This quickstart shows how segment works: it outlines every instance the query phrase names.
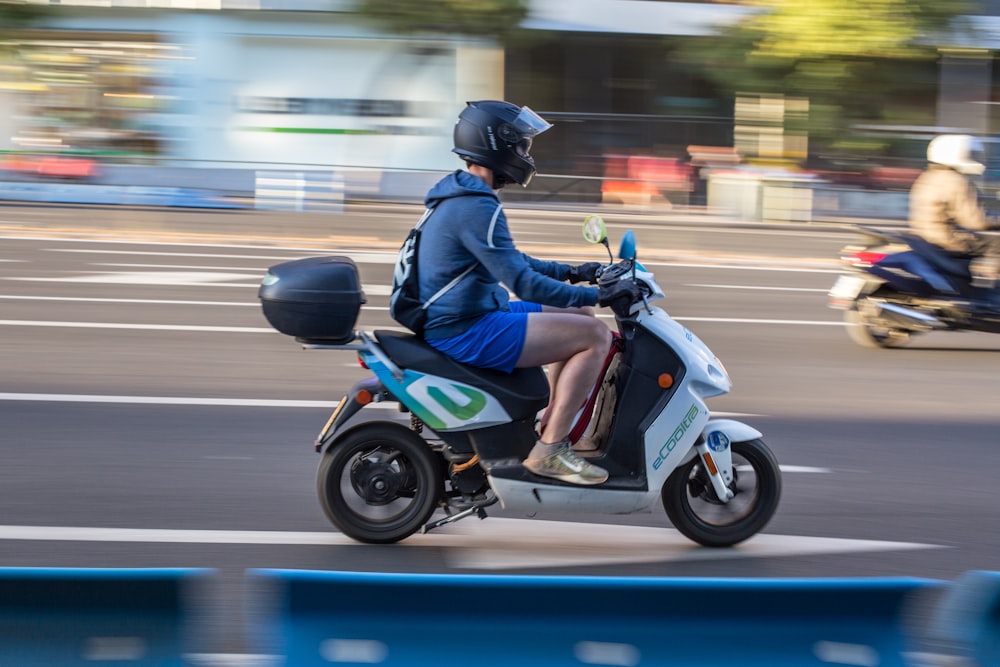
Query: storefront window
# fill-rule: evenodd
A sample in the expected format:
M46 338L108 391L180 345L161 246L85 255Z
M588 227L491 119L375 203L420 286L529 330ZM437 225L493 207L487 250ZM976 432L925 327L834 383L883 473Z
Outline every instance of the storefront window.
M169 111L175 100L163 91L169 90L169 61L181 57L180 48L155 41L138 39L134 41L29 41L7 42L0 53L0 102L9 107L7 118L0 127L0 148L8 154L73 154L99 159L112 156L118 161L143 161L155 159L162 152L159 114Z

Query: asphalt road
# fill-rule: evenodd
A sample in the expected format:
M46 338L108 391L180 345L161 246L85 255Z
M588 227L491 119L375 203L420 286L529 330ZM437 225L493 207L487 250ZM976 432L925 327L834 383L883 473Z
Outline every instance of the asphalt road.
M255 290L268 265L311 254L349 254L358 262L368 299L358 325L369 330L390 325L386 310L390 263L403 232L413 221L414 211L372 206L343 216L8 206L0 211L0 445L1 566L215 567L223 574L214 621L222 631L206 653L235 653L246 649L240 622L242 570L261 567L381 571L608 574L646 576L916 576L952 579L967 570L1000 568L994 466L997 462L1000 337L965 333L934 333L896 351L854 347L824 295L836 276L836 251L853 237L846 226L786 227L733 224L696 217L607 213L614 239L627 227L637 231L640 254L668 292L664 307L709 344L735 379L734 392L711 402L713 412L733 414L761 430L783 466L785 486L781 509L763 534L732 550L708 550L690 544L671 530L662 512L624 517L562 515L523 517L498 511L485 521L469 519L391 547L360 546L334 532L314 497L317 457L310 444L341 392L365 374L350 353L305 350L269 328L260 311ZM579 212L510 211L515 238L535 254L586 260L605 252L581 241Z

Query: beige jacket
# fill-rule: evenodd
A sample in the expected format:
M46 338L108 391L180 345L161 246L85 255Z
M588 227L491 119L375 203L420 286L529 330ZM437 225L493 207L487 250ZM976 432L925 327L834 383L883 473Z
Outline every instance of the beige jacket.
M928 241L952 251L968 254L978 254L983 249L984 239L971 230L989 230L993 223L985 214L978 202L976 189L970 179L954 170L942 166L932 165L915 180L910 192L909 224L914 231Z

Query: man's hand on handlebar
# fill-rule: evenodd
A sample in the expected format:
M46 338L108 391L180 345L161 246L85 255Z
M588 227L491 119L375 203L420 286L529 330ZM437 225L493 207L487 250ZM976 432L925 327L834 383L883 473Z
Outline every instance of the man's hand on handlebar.
M619 316L627 316L632 304L643 299L643 290L636 282L626 279L621 279L608 284L601 284L598 288L598 305L609 307Z
M567 280L571 283L587 282L592 284L596 284L602 265L598 262L589 262L577 266L571 267L567 275Z

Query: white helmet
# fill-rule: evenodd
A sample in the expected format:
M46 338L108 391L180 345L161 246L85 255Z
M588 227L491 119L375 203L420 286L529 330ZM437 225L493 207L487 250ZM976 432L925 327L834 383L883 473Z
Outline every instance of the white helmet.
M984 157L984 147L980 140L970 135L941 135L936 137L929 143L927 151L927 158L929 162L946 166L968 175L981 175L985 172Z

